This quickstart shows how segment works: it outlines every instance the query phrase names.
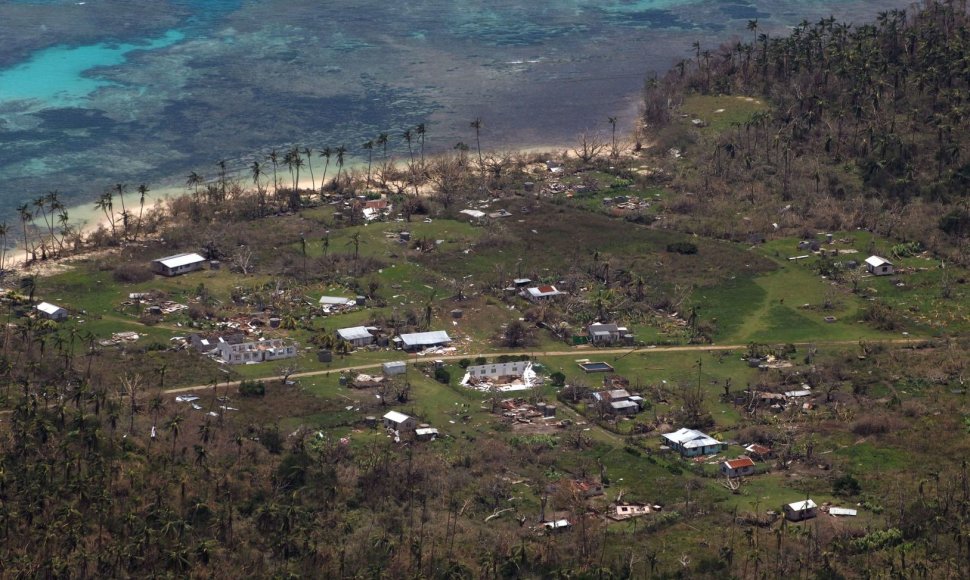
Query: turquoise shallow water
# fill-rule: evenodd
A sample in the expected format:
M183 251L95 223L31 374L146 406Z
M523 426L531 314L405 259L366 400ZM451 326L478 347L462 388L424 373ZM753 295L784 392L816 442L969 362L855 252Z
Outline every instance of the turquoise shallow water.
M0 71L0 102L29 101L38 108L49 108L83 106L87 98L97 90L115 84L96 75L97 69L104 67L116 67L125 64L127 54L135 50L155 50L169 46L183 39L185 35L173 29L160 38L137 44L122 43L118 44L99 43L94 45L74 46L60 45L38 51L26 62Z
M70 200L92 199L110 184L147 182L155 188L181 183L192 169L211 176L220 158L241 171L254 157L295 143L316 148L345 145L353 156L363 153L359 145L385 131L391 135L391 152L406 151L400 132L426 122L428 150L443 150L474 138L468 125L476 116L484 119L483 145L489 148L569 143L583 129L606 130L608 116L618 116L622 124L632 124L643 77L693 53L695 39L711 47L734 38L750 38L748 19L759 19L759 31L782 35L790 25L831 15L848 22L869 19L882 10L909 5L909 1L749 0L399 0L287 0L155 0L146 3L127 0L0 1L0 216L24 200L56 187Z

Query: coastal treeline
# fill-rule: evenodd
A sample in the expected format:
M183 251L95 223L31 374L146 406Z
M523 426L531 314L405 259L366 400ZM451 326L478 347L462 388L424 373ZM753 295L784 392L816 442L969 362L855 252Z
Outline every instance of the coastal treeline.
M932 1L920 9L883 11L872 24L847 24L828 17L815 23L803 22L781 37L762 32L756 19L749 22L750 38L709 50L696 43L694 52L661 78L649 79L645 85L643 120L661 152L676 149L683 159L669 164L676 187L698 194L681 213L703 234L739 237L799 223L808 229L841 230L864 227L888 236L919 242L951 260L968 261L967 240L970 235L970 137L967 132L970 85L970 35L965 3ZM724 131L706 133L680 120L679 104L690 94L757 97L768 107ZM719 215L750 215L749 224L730 224ZM697 206L713 204L730 211L713 213ZM711 112L695 126L711 122L717 113Z

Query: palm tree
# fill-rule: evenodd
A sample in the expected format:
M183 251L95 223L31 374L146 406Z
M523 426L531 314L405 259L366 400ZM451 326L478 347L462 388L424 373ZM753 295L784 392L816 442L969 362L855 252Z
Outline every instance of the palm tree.
M172 441L171 456L173 463L175 458L175 451L178 438L180 434L181 426L185 418L179 413L177 413L167 421L165 427L172 435Z
M321 194L325 186L325 180L327 171L331 157L334 152L329 146L322 149L319 154L321 158L325 158L326 160L325 166L323 174L321 181Z
M423 123L421 123L416 126L415 131L419 138L420 142L420 158L422 169L424 166L424 151L426 131L426 125Z
M314 175L312 169L312 150L308 147L303 148L303 154L306 155L308 169L310 173L311 177L311 186L312 190L316 190L315 184L315 180Z
M612 128L612 148L611 153L614 158L617 157L619 152L617 148L616 139L616 130L617 116L611 116L607 118Z
M115 190L118 193L122 208L122 216L126 215L126 210L124 200L124 196L126 189L126 184L120 183L115 184ZM123 239L127 239L128 235L128 225L127 220L123 219Z
M148 186L143 183L138 186L137 190L139 194L139 211L135 235L135 240L136 242L139 235L142 223L143 210L146 196L149 190Z
M476 143L482 176L482 185L484 190L485 184L485 167L483 159L480 141L480 131L483 126L483 122L481 118L476 118L470 123L470 127L475 130L476 139Z
M63 205L59 199L59 192L56 190L52 190L47 193L46 198L47 203L50 208L50 217L49 230L51 238L52 249L54 243L58 241L54 229L54 213L63 209ZM62 244L58 244L62 247Z
M2 222L0 225L0 273L4 270L4 265L7 248L7 242L8 226L6 222Z
M204 179L202 175L199 174L195 171L193 171L188 175L186 183L187 187L193 188L195 196L198 197L199 187L204 183Z
M273 168L274 195L276 195L278 188L278 183L277 172L279 161L279 154L274 148L268 155L268 159L271 161Z
M336 180L337 185L339 186L341 170L344 164L344 156L347 150L346 146L340 145L342 146L337 147L335 151L337 158L338 171L337 175Z
M33 201L33 206L38 209L39 209L42 214L43 219L46 225L48 225L47 215L45 210L46 206L46 199L44 196L40 196ZM41 239L41 247L42 257L46 259L46 243L43 237ZM37 212L34 212L35 217Z
M22 223L24 239L25 253L25 263L28 262L30 257L29 250L27 227L27 222L32 219L28 204L24 203L17 208L19 217Z
M408 146L410 162L409 167L411 174L411 178L415 188L415 193L417 196L417 180L415 176L415 170L412 144L413 136L412 129L407 129L402 133L402 137Z
M369 140L362 145L362 148L368 152L368 165L366 183L365 187L370 188L370 180L372 160L372 156L374 144L374 140Z
M382 146L382 156L386 161L387 155L387 147L389 139L389 135L383 132L378 135L376 141L376 145Z

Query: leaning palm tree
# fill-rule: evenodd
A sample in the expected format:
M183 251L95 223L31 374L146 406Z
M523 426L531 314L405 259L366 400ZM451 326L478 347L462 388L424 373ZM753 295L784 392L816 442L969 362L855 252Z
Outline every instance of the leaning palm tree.
M46 197L40 196L33 201L33 205L42 215L42 219L44 220L45 226L49 224L47 217L46 210ZM42 257L46 258L46 242L43 236L41 236L41 247ZM38 212L36 210L33 215L36 216Z
M122 215L127 214L124 201L124 196L127 187L126 184L121 183L117 183L114 189L118 193L122 208ZM123 220L123 238L127 240L128 234L128 222Z
M277 172L279 161L279 156L278 152L274 149L268 154L267 158L272 162L273 169L274 196L277 192L278 188L278 183Z
M311 189L315 191L316 189L315 184L315 180L312 168L312 150L308 147L303 148L303 154L306 155L307 161L307 165L311 178Z
M2 272L4 268L5 257L7 249L7 242L8 226L6 222L2 222L0 225L0 272Z

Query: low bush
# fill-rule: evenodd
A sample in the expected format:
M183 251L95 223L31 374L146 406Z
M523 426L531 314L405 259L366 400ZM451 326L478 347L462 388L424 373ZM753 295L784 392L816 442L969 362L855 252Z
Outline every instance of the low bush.
M150 268L146 265L142 264L129 262L120 264L113 269L113 276L114 280L120 283L134 284L135 283L143 283L152 280L154 275Z

